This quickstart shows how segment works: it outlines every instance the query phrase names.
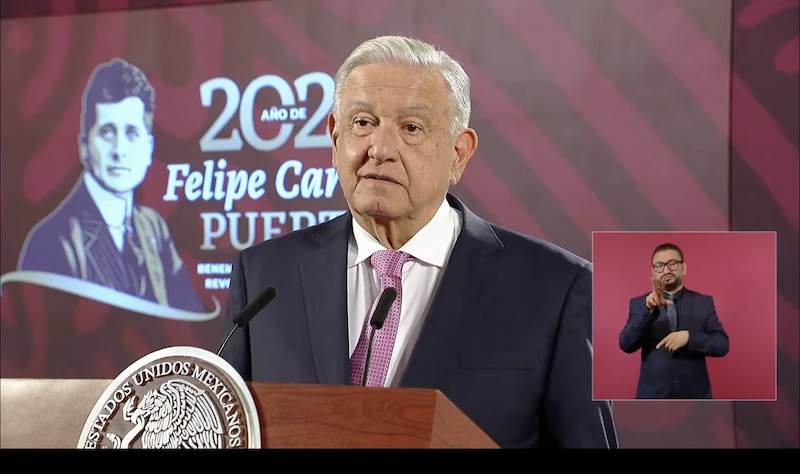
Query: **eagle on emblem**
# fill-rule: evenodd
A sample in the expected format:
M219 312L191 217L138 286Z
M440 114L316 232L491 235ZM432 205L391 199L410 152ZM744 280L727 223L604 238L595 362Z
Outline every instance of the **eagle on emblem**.
M114 448L127 449L140 437L142 449L221 449L223 440L223 432L221 420L208 393L189 382L179 379L170 379L157 388L147 392L138 403L135 395L126 401L123 407L123 418L136 425L121 438L114 433L106 433Z

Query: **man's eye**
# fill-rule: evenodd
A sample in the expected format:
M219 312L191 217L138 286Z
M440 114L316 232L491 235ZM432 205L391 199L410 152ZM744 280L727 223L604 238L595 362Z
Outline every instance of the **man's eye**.
M365 127L369 125L369 121L365 119L355 119L354 122L355 125L359 127Z
M420 127L414 124L407 124L405 127L407 131L412 132L416 132L420 130Z

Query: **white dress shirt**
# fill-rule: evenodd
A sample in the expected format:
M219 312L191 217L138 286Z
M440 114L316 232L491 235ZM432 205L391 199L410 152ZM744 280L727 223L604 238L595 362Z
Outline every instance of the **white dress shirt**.
M421 328L440 277L460 232L463 218L460 212L450 206L445 199L431 220L400 249L416 258L404 265L402 275L402 304L399 325L385 386L396 386L405 367ZM386 248L353 219L353 235L349 243L347 265L349 352L352 357L367 318L380 289L379 279L370 261L371 254Z
M124 199L103 188L89 171L84 173L84 182L88 192L98 208L113 239L119 251L122 252L125 240L125 234L130 221L132 210L132 193L128 193Z

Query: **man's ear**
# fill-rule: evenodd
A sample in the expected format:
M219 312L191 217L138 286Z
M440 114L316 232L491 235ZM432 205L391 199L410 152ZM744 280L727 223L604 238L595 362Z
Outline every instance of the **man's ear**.
M152 164L152 160L154 155L155 143L155 137L151 132L149 135L149 139L150 149L148 155L149 159L149 163Z
M478 136L474 129L467 128L459 134L454 143L454 150L455 159L452 165L450 181L451 186L457 184L461 178L469 160L477 148L478 144Z
M83 134L79 134L78 139L79 158L81 163L85 163L88 157L88 142L87 137Z
M336 168L336 153L338 137L340 133L333 113L332 111L328 116L327 123L327 130L331 138L332 154L332 165Z

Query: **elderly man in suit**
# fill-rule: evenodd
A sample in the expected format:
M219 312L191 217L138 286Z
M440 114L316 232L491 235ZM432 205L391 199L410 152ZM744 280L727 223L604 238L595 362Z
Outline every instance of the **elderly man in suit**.
M711 385L706 363L706 357L723 357L729 352L729 339L717 315L712 297L687 289L683 284L686 271L686 263L681 249L673 243L665 243L656 247L652 255L652 291L630 300L628 321L619 335L619 346L625 353L633 353L641 349L641 363L636 398L693 399L712 398Z
M387 35L364 42L349 55L336 74L336 91L327 126L332 139L332 157L350 212L330 221L257 244L235 256L226 315L230 319L270 284L279 290L276 299L231 339L223 355L246 379L258 381L433 388L440 390L502 447L617 447L609 402L592 401L591 300L591 265L585 260L550 243L497 226L479 217L448 191L460 179L479 142L476 132L469 127L470 103L469 78L458 62L434 46L411 38ZM389 307L373 309L386 287L395 288L397 297ZM383 311L386 323L373 321L372 315ZM375 331L374 347L367 343Z

